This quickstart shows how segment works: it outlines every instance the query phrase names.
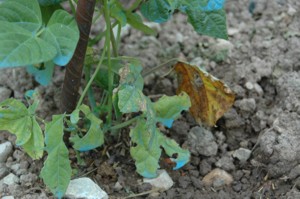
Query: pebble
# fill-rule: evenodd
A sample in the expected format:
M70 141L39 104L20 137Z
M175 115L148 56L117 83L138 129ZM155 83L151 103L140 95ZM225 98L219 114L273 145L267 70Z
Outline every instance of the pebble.
M3 197L1 198L3 199L14 199L14 196L5 196Z
M242 162L246 162L250 157L251 153L251 150L244 148L239 148L237 151L236 149L232 155L233 157L238 159Z
M158 177L150 179L148 178L144 178L143 181L144 183L148 183L152 185L154 187L159 188L163 191L170 189L173 185L174 183L170 176L169 175L166 171L167 170L158 170Z
M8 169L5 165L1 165L0 168L0 180L4 177L9 173Z
M69 185L65 194L65 198L66 197L77 199L81 198L90 199L108 199L108 196L106 192L104 191L95 183L89 178L85 177L81 178L79 178L77 179L71 180Z
M216 163L215 163L217 167L219 167L227 171L230 171L235 170L235 164L234 166L232 157L226 156L221 157Z
M0 102L1 102L10 97L12 92L11 90L5 87L0 87Z
M247 82L245 85L245 86L248 90L252 90L254 87L254 86L251 82Z
M256 107L256 102L254 98L247 98L249 99L245 98L247 99L237 100L235 103L235 105L241 109L242 110L246 112L251 112L255 111Z
M200 155L211 156L216 155L218 151L218 146L212 133L208 130L198 126L196 126L191 129L188 135L188 142L190 146L191 152L196 155Z
M221 187L225 185L229 185L233 182L233 178L230 174L225 171L218 168L217 168L213 170L205 176L204 177L202 180L203 183L207 186L215 186L213 187L217 188Z
M19 178L15 175L12 173L10 173L10 174L3 178L2 182L7 185L10 186L8 185L12 185L18 183L19 183Z
M7 159L10 154L12 153L13 147L11 143L10 142L7 142L0 144L0 163L4 163Z

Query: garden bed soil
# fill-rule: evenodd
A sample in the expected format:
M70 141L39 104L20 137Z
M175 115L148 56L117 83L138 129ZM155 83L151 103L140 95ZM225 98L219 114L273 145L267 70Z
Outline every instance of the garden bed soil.
M219 40L196 34L183 15L177 13L169 22L158 25L149 24L158 30L158 36L148 36L130 28L123 34L121 50L120 54L140 58L146 71L174 57L203 66L208 72L222 80L236 93L236 100L233 106L218 122L215 128L200 127L187 112L169 129L162 128L163 132L174 139L182 146L189 149L192 154L190 162L180 170L173 170L164 155L160 162L161 168L165 169L174 181L174 186L165 192L145 194L152 189L151 185L142 183L142 178L135 171L134 163L129 154L130 141L128 135L129 129L124 129L116 140L107 142L104 147L81 154L86 165L80 166L76 160L74 151L70 150L72 165L74 169L75 177L86 176L92 179L113 198L123 198L132 194L145 193L134 198L163 198L168 199L181 198L210 199L256 198L300 198L300 1L294 0L238 0L227 0L226 7L229 37L229 41ZM15 198L54 198L38 176L43 164L42 160L32 161L21 149L14 145L13 152L1 167L0 172L15 174L20 181L9 186L0 182L0 197L11 195ZM15 69L0 70L0 99L8 97L23 98L24 92L37 86L42 97L39 115L49 121L52 114L59 113L60 91L63 80L64 69L57 68L51 85L46 87L39 86L23 69ZM146 79L144 92L155 100L157 95L175 95L177 80L173 73L167 75L171 68L167 68L149 75ZM210 184L203 179L216 168L226 171L234 181L227 183L225 175L216 175ZM3 131L0 135L0 144L8 140L14 144L15 137Z

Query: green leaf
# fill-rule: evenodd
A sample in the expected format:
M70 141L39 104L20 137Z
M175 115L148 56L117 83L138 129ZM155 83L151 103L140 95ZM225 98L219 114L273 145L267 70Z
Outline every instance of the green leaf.
M142 119L138 121L136 126L130 131L130 135L132 143L130 150L131 155L135 161L136 169L137 167L137 172L141 175L147 178L153 178L157 176L156 172L159 167L159 166L158 162L161 155L161 151L159 141L159 135L158 137L159 132L158 130L150 132L148 128L147 129L146 120Z
M48 156L45 162L40 175L44 182L50 189L53 194L57 197L62 198L67 188L71 178L71 168L69 158L68 159L69 152L63 141L63 137L64 119L65 115L54 115L51 122L47 123L45 129L45 137L46 149L48 153Z
M42 131L33 114L37 105L38 101L35 101L33 105L32 105L27 109L25 105L21 101L14 99L8 99L0 103L0 130L6 130L13 134L17 136L16 144L23 147L25 151L28 155L34 159L40 159L43 155L44 141Z
M142 68L141 66L137 66L132 64L128 65L124 66L126 67L121 68L119 72L120 78L120 84L123 85L129 85L133 86L137 89L141 91L142 91L144 84L143 78L141 74Z
M146 99L144 95L141 90L139 90L135 87L130 85L126 85L119 90L118 95L119 100L118 104L119 108L122 113L128 113L142 111L146 110Z
M80 109L76 109L71 113L70 118L70 120L72 124L77 124L78 120L79 122L80 116L79 118Z
M115 18L121 25L121 26L125 26L127 22L126 15L124 10L122 6L119 2L115 2L111 5L110 6L110 13L111 17Z
M77 24L73 17L70 14L63 10L56 10L50 19L44 31L42 33L40 37L49 43L55 46L57 53L53 61L56 65L62 66L66 65L71 59L76 47L77 43L79 39L79 33Z
M67 1L65 0L38 0L40 5L45 6L49 5L58 4L64 1Z
M96 148L100 146L104 143L104 135L102 130L100 127L103 121L98 118L90 111L89 107L85 105L81 105L80 110L84 113L86 117L90 122L90 126L88 132L81 138L77 135L69 139L74 143L73 147L77 150L82 151L87 151Z
M79 32L75 20L66 11L58 10L52 16L46 28L42 25L42 18L40 9L37 0L24 1L20 0L7 0L0 4L0 68L7 67L11 67L31 65L49 61L53 59L54 63L58 65L65 65L70 59L75 49L79 36Z
M141 17L137 14L135 13L126 12L127 23L132 26L132 27L145 33L146 34L152 35L156 35L157 33L157 32L144 24Z
M17 136L16 144L20 146L25 144L30 139L32 131L33 124L32 117L30 116L28 111L26 107L21 101L14 99L8 99L0 103L0 130L6 130L13 134Z
M180 168L184 166L190 159L190 154L188 150L183 149L173 140L165 136L162 136L161 139L161 145L164 149L167 155L174 158L171 158L172 161L176 163L176 165L173 169L175 170ZM175 157L172 156L177 156Z
M29 31L15 24L4 21L0 21L0 41L1 39L0 48L0 68L7 67L11 67L28 65L45 62L50 60L54 58L56 54L56 50L53 45L39 38L34 35ZM0 3L0 8L2 5Z
M26 68L28 73L32 74L35 78L36 81L42 85L45 86L49 85L50 82L53 74L55 65L53 65L55 64L51 61L43 63L44 67L43 69L39 69L36 67L32 65L27 66Z
M184 92L179 95L168 97L170 96L162 96L158 101L154 103L154 107L156 114L156 119L167 127L170 128L172 125L174 120L178 118L183 110L188 110L191 105L191 103L189 97L186 93L185 94Z
M43 157L44 145L44 139L42 131L38 123L35 118L32 118L32 131L30 139L22 146L24 150L31 158L35 159L39 159Z
M38 2L35 0L26 1L22 0L7 0L0 4L0 21L5 21L18 26L19 27L28 31L32 34L35 34L40 28L42 24L42 17ZM7 32L5 31L0 31L2 33ZM18 33L17 30L16 33Z
M149 0L142 4L141 8L141 12L148 20L159 23L166 22L172 15L174 11L178 5L178 1L166 0Z
M228 39L226 24L226 18L225 11L223 10L210 11L200 12L197 10L191 10L187 12L188 18L189 23L193 26L197 33L206 35L218 38L227 39Z

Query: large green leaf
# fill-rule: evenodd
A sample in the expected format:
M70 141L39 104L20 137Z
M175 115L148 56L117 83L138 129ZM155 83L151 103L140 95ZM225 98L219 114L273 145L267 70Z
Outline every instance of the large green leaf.
M159 132L156 128L156 131L151 131L147 128L146 121L142 119L138 121L136 126L130 131L130 135L132 143L130 150L131 155L135 161L136 169L137 167L137 172L141 175L148 178L152 178L157 176L156 172L159 167L159 166L158 162L161 155L160 143L158 137Z
M166 22L172 15L174 11L178 6L178 2L173 0L149 0L142 4L141 9L142 14L148 19L151 21L153 21L159 23Z
M169 128L172 126L174 120L178 118L183 110L188 110L191 105L191 103L189 97L186 93L181 93L180 95L176 96L165 96L161 97L158 101L154 103L154 107L156 114L156 116L157 120Z
M56 51L57 53L53 60L54 63L60 66L66 65L72 57L76 47L79 38L79 34L77 24L73 17L70 14L63 10L56 10L51 17L46 27L42 33L41 38L48 42L56 47Z
M54 58L56 54L56 50L53 45L39 38L34 35L29 31L15 24L4 21L0 21L0 68L7 67L21 66L34 64L43 62L48 61Z
M38 2L35 0L23 1L25 0L7 0L0 4L0 21L5 21L18 26L27 30L33 34L35 34L40 28L42 24L42 17ZM18 33L18 30L14 32Z
M104 135L102 130L100 127L103 121L98 118L90 111L89 107L85 105L81 105L80 110L84 113L86 118L90 121L90 126L88 132L81 138L77 135L69 139L74 143L73 147L77 150L82 151L87 151L98 147L102 145L104 141Z
M189 23L193 26L197 33L215 37L217 38L228 39L226 23L226 17L225 12L224 10L208 11L200 12L197 10L191 10L187 12L188 18Z
M73 53L79 38L79 32L75 21L66 11L58 10L54 13L49 22L47 27L43 27L41 12L37 0L24 1L22 0L7 0L0 4L0 68L7 67L23 66L36 64L52 60L59 65L65 65L70 59Z
M188 15L188 21L194 28L197 33L224 39L227 39L226 18L224 10L224 6L225 0L162 0L148 0L142 4L141 9L142 14L147 18L152 21L160 23L168 20L174 12L177 9L184 13Z
M65 115L54 115L51 122L47 123L45 129L45 137L46 149L48 156L45 162L40 175L44 182L50 189L55 196L59 198L62 198L67 188L71 178L71 168L69 158L69 152L63 141L63 137L64 119Z

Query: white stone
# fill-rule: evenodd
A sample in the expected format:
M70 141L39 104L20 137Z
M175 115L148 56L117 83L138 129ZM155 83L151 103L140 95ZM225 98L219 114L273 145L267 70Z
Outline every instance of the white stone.
M15 184L19 182L19 178L15 175L12 173L10 173L10 174L3 178L2 182L7 185L9 185L7 186L11 185Z
M251 154L251 150L243 148L239 148L238 150L235 150L232 156L238 159L242 162L246 162L249 158Z
M79 178L77 179L71 180L69 185L65 194L66 197L74 199L84 198L85 199L108 199L108 196L106 192L104 191L95 183L89 178L85 177L81 178Z
M10 154L12 153L13 147L11 143L10 142L7 142L0 144L0 163L4 163L7 159Z
M245 85L245 86L248 90L252 90L254 87L254 86L251 82L247 82Z
M170 176L169 175L165 170L158 170L158 177L150 179L148 178L144 178L143 182L151 184L153 187L161 189L163 191L170 189L173 185L174 183Z
M5 196L3 197L1 198L3 199L14 199L14 196Z

